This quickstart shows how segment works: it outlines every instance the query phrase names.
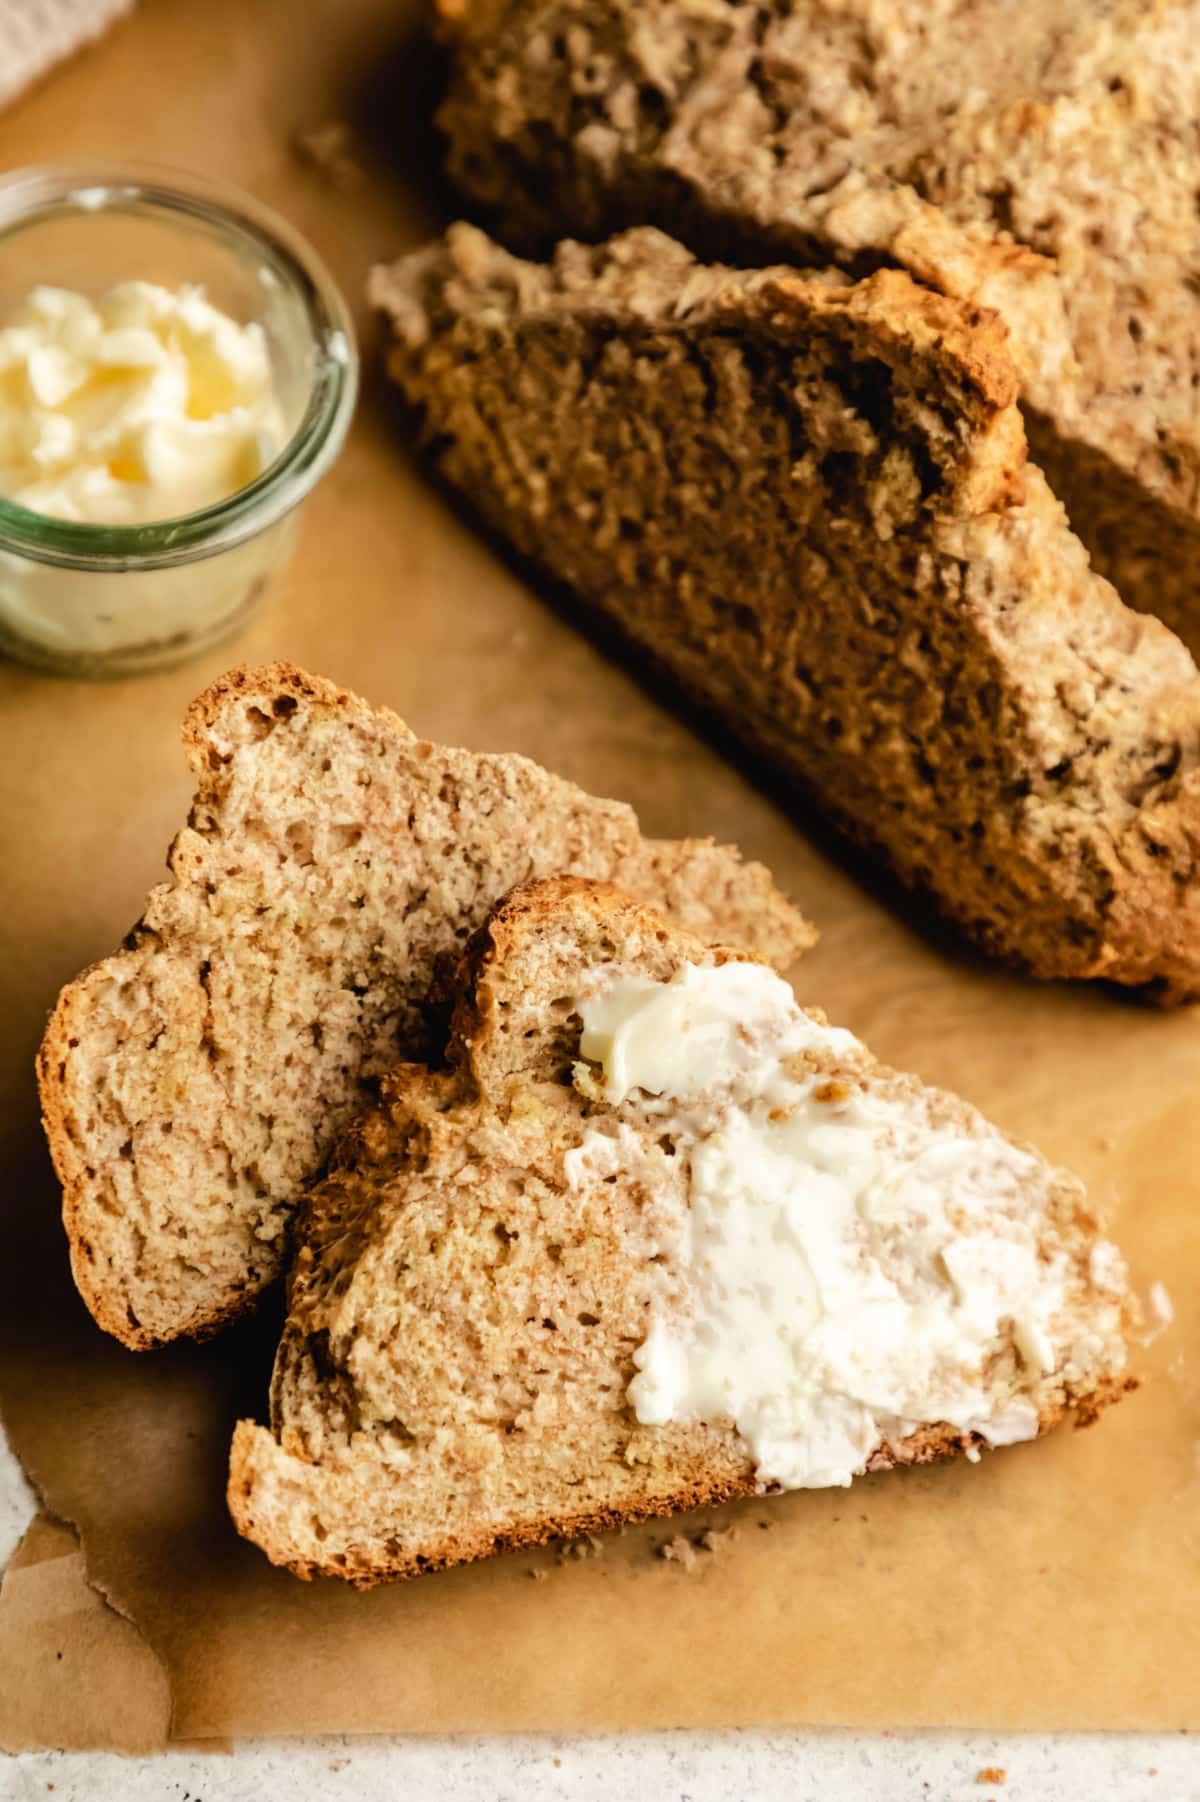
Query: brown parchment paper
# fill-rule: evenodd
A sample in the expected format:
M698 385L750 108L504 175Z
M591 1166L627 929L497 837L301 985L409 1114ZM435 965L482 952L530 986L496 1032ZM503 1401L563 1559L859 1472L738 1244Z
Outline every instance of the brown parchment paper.
M0 667L0 1156L0 1403L9 1434L53 1515L78 1529L88 1574L123 1620L89 1593L73 1535L38 1525L0 1594L0 1744L146 1744L222 1735L779 1723L1175 1729L1200 1723L1200 1015L1157 1016L1104 993L1037 987L977 961L901 909L806 820L773 800L561 618L450 509L410 462L368 356L364 400L345 456L308 507L298 560L264 617L235 645L153 678L89 687ZM95 1330L71 1290L52 1177L37 1123L31 1060L57 986L114 945L137 914L189 798L177 733L186 700L230 662L287 655L394 706L427 736L533 755L598 792L628 797L653 832L714 833L769 861L825 935L798 972L798 989L895 1063L952 1086L1080 1172L1111 1203L1139 1286L1163 1279L1179 1310L1175 1327L1138 1355L1144 1388L1096 1427L963 1464L704 1514L737 1530L689 1571L654 1554L675 1526L630 1531L583 1560L526 1554L363 1596L281 1575L231 1533L221 1503L228 1434L237 1414L263 1409L274 1311L207 1347L130 1355ZM385 0L148 0L110 40L0 119L0 166L78 155L139 155L228 175L286 212L319 246L356 300L370 262L428 235L443 218L425 122L434 75L408 9ZM361 122L365 176L344 192L296 161L292 137L333 117Z

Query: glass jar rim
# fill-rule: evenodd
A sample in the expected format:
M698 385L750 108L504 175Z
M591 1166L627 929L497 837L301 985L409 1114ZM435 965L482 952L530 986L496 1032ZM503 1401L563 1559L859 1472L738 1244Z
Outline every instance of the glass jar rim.
M328 269L307 240L283 218L242 190L189 172L152 164L90 162L26 167L0 175L0 239L43 218L100 212L108 208L153 212L210 225L249 248L302 301L316 353L304 414L276 457L254 481L217 502L187 514L131 525L70 521L39 513L0 495L0 550L58 566L86 570L154 569L213 556L260 533L300 503L335 458L346 436L357 393L358 361L353 323L346 301Z

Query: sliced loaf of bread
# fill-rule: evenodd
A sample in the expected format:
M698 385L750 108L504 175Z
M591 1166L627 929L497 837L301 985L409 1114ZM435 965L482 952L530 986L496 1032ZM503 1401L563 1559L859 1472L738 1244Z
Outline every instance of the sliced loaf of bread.
M1104 977L1180 1001L1200 994L1200 676L1184 646L1156 620L1129 610L1096 572L1027 450L1004 331L994 313L974 312L887 269L855 285L842 275L707 267L653 228L631 231L598 248L565 243L547 266L517 260L472 227L374 273L372 294L391 320L390 371L418 411L438 466L493 526L620 629L741 741L766 755L980 943L1042 977Z
M702 254L744 263L836 263L857 273L888 263L965 302L999 308L1011 329L1034 453L1096 562L1130 604L1157 615L1200 650L1200 285L1200 126L1200 0L1056 0L1052 5L994 0L721 0L440 0L438 10L451 53L451 83L441 112L454 179L527 247L567 235L597 238L631 225L660 224Z
M1125 1336L1132 1314L1120 1255L1102 1239L1078 1182L1001 1134L965 1103L882 1068L857 1040L798 1007L788 986L766 966L683 933L611 888L560 878L518 890L476 936L463 961L447 1060L440 1068L401 1066L384 1079L380 1104L352 1125L298 1216L286 1321L273 1376L270 1427L240 1422L233 1441L228 1497L238 1530L299 1575L335 1574L360 1586L756 1491L848 1483L855 1474L1033 1438L1072 1412L1084 1422L1127 1387Z
M154 890L122 950L86 971L61 994L40 1050L39 1075L46 1131L64 1192L64 1215L76 1284L98 1322L130 1347L147 1348L184 1334L205 1335L246 1308L280 1270L287 1220L299 1187L316 1173L335 1133L365 1101L372 1080L401 1058L429 1050L428 995L439 958L454 956L497 899L518 881L564 871L616 879L690 927L729 935L786 966L813 940L812 930L777 892L765 870L705 841L646 841L629 807L592 797L522 758L446 749L419 739L393 714L287 664L229 674L192 704L183 734L198 786L188 823L170 849L172 881Z

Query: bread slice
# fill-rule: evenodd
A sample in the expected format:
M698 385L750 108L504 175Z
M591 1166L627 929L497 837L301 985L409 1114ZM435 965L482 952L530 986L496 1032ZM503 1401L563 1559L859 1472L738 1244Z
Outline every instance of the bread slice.
M419 413L439 467L490 523L620 629L740 740L767 756L981 944L1042 977L1102 977L1181 1000L1200 995L1200 681L1186 649L1157 621L1130 611L1094 571L1039 471L1029 464L1001 324L884 270L857 284L840 275L705 267L655 229L634 230L596 248L564 243L548 266L518 261L470 226L374 275L371 291L392 322L389 368Z
M966 1104L882 1068L854 1038L799 1010L785 984L760 964L681 932L610 887L563 878L521 888L495 911L465 956L446 1064L437 1069L403 1065L383 1080L381 1104L350 1128L301 1212L267 1428L243 1420L233 1440L228 1498L237 1529L298 1575L333 1574L361 1585L766 1489L849 1481L852 1475L1036 1436L1071 1412L1084 1422L1123 1391L1129 1303L1121 1257L1101 1239L1078 1182L1003 1137ZM685 1406L671 1384L689 1358L693 1387Z
M1009 0L798 1L783 8L760 0L655 0L441 0L438 9L451 51L451 82L441 113L452 176L527 248L569 235L596 239L631 225L660 224L701 254L743 263L836 263L858 274L886 262L963 301L999 308L1011 328L1034 453L1098 566L1131 605L1156 614L1200 650L1200 445L1195 422L1200 370L1200 217L1194 199L1200 183L1200 0L1070 0L1013 6Z
M563 871L617 879L686 925L729 934L786 967L815 937L778 893L765 870L705 841L646 841L629 807L593 798L522 758L446 749L418 739L395 715L283 663L226 675L191 706L183 735L198 786L188 823L170 849L171 882L154 890L123 948L64 989L44 1037L38 1064L45 1128L61 1182L75 1281L99 1325L135 1349L208 1333L245 1309L280 1270L287 1219L299 1187L315 1174L335 1134L398 1056L420 1056L430 1047L427 997L439 958L456 952L498 898L520 880Z

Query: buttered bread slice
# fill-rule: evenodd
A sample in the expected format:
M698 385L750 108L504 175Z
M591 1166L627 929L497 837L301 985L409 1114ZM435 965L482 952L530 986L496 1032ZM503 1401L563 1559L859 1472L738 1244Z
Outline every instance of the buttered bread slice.
M234 1438L228 1499L239 1530L300 1576L332 1572L360 1585L743 1494L850 1482L858 1473L1032 1439L1071 1412L1086 1420L1124 1389L1129 1298L1121 1255L1101 1237L1079 1182L1005 1137L963 1102L882 1068L855 1038L798 1007L788 986L766 965L684 934L613 889L564 879L524 887L496 910L465 958L446 1067L401 1067L384 1081L382 1103L353 1126L299 1219L287 1319L274 1374L270 1428L242 1421Z

